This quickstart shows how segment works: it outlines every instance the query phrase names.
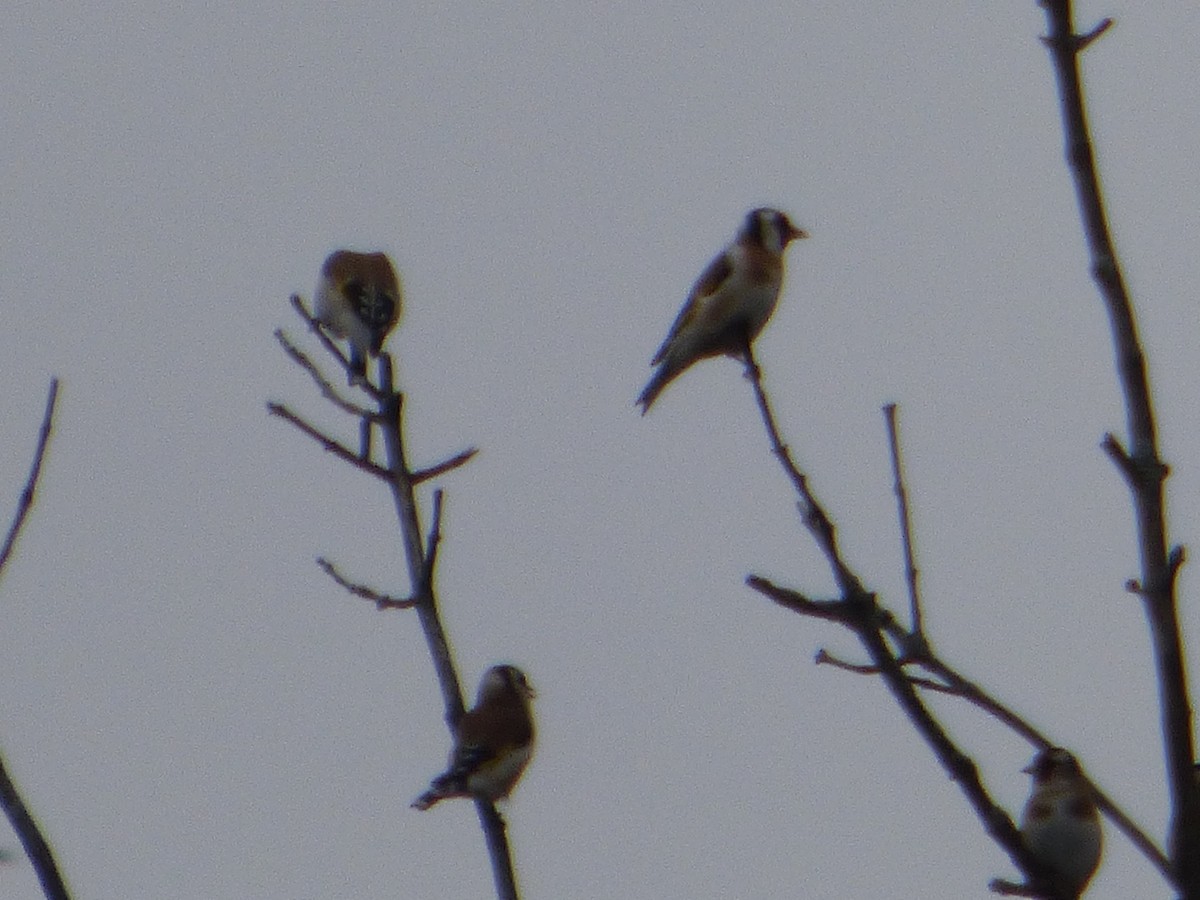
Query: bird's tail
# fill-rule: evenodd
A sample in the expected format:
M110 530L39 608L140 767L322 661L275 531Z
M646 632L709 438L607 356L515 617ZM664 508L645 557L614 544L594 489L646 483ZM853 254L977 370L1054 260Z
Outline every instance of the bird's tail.
M681 370L670 365L668 361L663 361L655 372L635 403L642 407L642 416L646 414L657 397Z
M454 797L466 796L465 787L452 771L433 779L429 789L412 802L411 807L420 810L426 810L442 800Z
M348 378L350 386L363 385L367 384L367 364L366 357L358 347L351 345L349 357L349 369Z

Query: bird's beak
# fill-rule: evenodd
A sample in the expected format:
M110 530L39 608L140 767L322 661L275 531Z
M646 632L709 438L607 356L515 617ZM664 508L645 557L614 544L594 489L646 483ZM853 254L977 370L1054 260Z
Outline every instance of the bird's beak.
M789 242L796 239L805 239L809 237L809 234L804 230L795 226L791 226L787 235L787 238Z

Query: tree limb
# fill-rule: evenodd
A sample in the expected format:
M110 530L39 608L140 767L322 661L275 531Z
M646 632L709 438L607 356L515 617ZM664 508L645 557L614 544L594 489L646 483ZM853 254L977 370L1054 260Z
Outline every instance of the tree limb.
M1111 435L1104 444L1125 475L1132 493L1140 559L1140 593L1148 622L1160 696L1160 716L1171 806L1168 842L1181 891L1190 900L1200 899L1200 798L1192 769L1196 757L1182 637L1177 612L1174 568L1169 557L1164 497L1167 468L1160 458L1148 375L1132 306L1106 216L1085 109L1078 55L1110 27L1110 19L1083 35L1075 33L1071 0L1042 0L1050 28L1045 40L1057 79L1068 166L1073 179L1078 209L1091 261L1091 272L1107 311L1125 407L1129 450L1125 451Z

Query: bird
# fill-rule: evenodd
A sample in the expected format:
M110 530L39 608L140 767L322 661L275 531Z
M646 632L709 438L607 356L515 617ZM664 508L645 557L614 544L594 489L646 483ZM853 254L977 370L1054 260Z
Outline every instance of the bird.
M1098 866L1102 849L1102 834L1099 815L1091 787L1075 757L1062 747L1050 747L1041 751L1023 771L1032 776L1032 789L1020 822L1022 838L1032 854L1057 876L1058 886L1076 897L1080 896Z
M336 337L348 339L350 347L349 374L351 384L366 382L366 355L376 356L380 353L384 339L399 320L402 304L401 285L390 259L382 252L362 253L349 250L337 250L328 256L321 269L315 294L315 319Z
M519 779L532 756L535 734L530 701L537 696L525 674L514 665L500 664L490 668L481 679L474 707L464 714L454 729L455 739L447 770L433 779L430 788L410 805L424 811L445 798L471 797L494 801L507 797Z
M776 209L764 207L749 211L733 242L714 258L695 283L683 307L650 365L658 367L637 400L644 416L664 388L683 371L702 359L724 354L738 357L747 353L750 344L762 330L776 307L783 279L783 253L791 241L808 237L808 233L792 224L787 215Z

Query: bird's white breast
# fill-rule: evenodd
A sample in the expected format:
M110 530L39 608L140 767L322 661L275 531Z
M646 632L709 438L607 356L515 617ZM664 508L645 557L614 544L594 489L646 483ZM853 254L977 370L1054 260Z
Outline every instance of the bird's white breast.
M532 757L532 744L518 748L513 748L468 777L467 785L470 792L494 799L506 795Z
M1022 831L1027 844L1036 855L1072 882L1084 882L1096 867L1101 851L1102 837L1099 822L1094 818L1081 818L1072 814L1070 797L1062 796L1051 799L1054 809L1052 816L1025 821Z

